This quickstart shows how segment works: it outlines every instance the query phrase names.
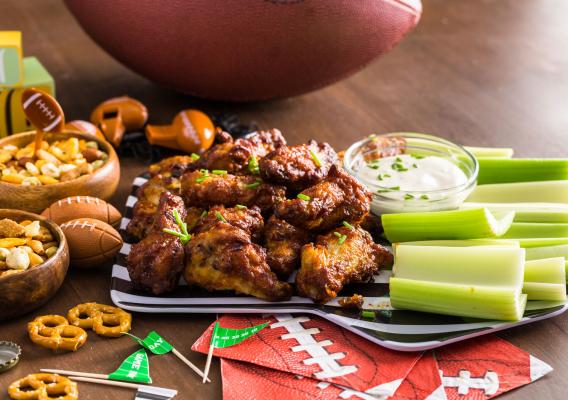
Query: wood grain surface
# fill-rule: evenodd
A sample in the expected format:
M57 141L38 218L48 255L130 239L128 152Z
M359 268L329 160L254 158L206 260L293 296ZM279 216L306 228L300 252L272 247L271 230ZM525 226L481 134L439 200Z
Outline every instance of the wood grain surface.
M423 19L418 28L388 55L348 80L311 94L283 101L238 105L208 102L180 95L158 87L129 71L105 54L81 30L59 0L1 0L0 5L0 28L23 30L25 55L37 55L57 81L57 97L64 108L68 120L87 119L94 106L110 97L127 94L142 101L149 107L151 123L168 123L179 110L190 107L200 108L207 112L224 111L235 113L245 122L256 121L260 127L279 127L293 144L311 138L328 141L338 149L344 148L363 135L403 130L433 133L467 145L512 146L523 156L566 156L568 152L568 30L566 22L568 2L560 0L425 0ZM136 347L126 339L104 339L91 334L85 346L76 353L55 354L31 344L26 336L25 323L40 314L65 314L69 308L86 301L109 303L110 265L96 270L70 272L62 288L53 300L34 313L0 325L0 339L18 342L24 348L21 363L10 371L0 375L0 399L6 399L5 387L13 380L42 368L57 368L109 373ZM501 397L512 399L564 399L568 376L568 314L554 319L504 332L503 337L552 365L556 370L540 381ZM168 315L134 314L133 333L142 335L155 328L194 363L204 365L205 356L190 351L191 344L214 319L214 315ZM220 399L222 392L218 361L213 363L211 384L202 385L196 375L173 356L152 356L151 373L156 385L179 389L179 399ZM121 210L133 178L145 168L141 162L127 158L122 159L121 183L111 202ZM126 399L135 397L132 392L80 383L81 399Z

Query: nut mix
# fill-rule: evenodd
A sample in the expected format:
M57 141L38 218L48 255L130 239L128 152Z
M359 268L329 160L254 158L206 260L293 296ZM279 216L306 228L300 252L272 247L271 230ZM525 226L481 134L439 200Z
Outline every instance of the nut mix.
M11 219L6 218L0 220L0 277L24 271L38 266L56 253L59 244L47 227L41 226L39 221L34 221L26 220L19 223Z
M72 137L68 139L56 141L50 144L43 140L41 147L34 158L34 142L29 144L22 148L12 145L7 145L0 149L0 181L23 185L46 185L69 181L84 175L90 174L104 165L108 158L108 154L100 150L96 141L88 141Z

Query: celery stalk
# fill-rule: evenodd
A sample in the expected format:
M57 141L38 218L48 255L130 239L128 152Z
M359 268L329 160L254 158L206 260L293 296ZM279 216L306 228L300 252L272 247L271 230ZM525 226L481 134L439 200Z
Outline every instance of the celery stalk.
M463 209L488 208L493 214L497 214L503 212L515 211L515 215L514 222L534 222L557 223L568 223L568 204L546 203L465 203L459 208Z
M514 212L507 213L499 219L495 218L488 209L480 209L409 213L389 214L382 215L382 223L386 237L391 243L411 241L449 239L466 239L489 238L501 236L509 229L514 217Z
M518 320L522 318L526 304L527 296L520 293L520 288L511 287L479 286L415 280L393 277L390 281L390 295L391 305L396 308L426 312L488 319L511 320Z
M515 247L508 247L492 246L484 247L482 251L475 247L453 247L431 246L420 246L401 244L396 246L393 270L393 275L399 278L417 280L481 286L522 286L524 266L525 261L524 256L525 250Z
M568 245L564 244L564 245L549 246L528 248L526 250L526 260L536 260L550 258L559 257L563 257L568 261Z
M479 185L488 184L541 181L555 181L568 179L568 159L555 159L551 158L543 159L526 159L520 158L510 159L488 158L478 158L479 168L477 181Z
M522 238L568 238L568 223L518 223L516 222L511 224L511 226L502 237L503 238L515 239Z
M525 250L514 246L485 246L453 247L398 244L395 252L393 275L390 280L390 290L391 304L396 308L470 317L511 320L519 320L523 314L527 296L521 294L524 279Z
M566 283L558 284L547 283L537 282L525 282L523 288L523 293L527 295L527 300L559 301L566 301Z
M524 280L525 282L535 282L559 284L565 285L566 280L565 261L564 257L556 257L554 258L526 261L525 263Z
M495 158L508 159L512 157L515 151L511 148L502 148L480 147L464 146L464 148L474 155L477 158Z
M470 239L468 240L432 240L422 241L404 242L403 245L432 246L461 247L466 247L475 246L479 247L488 246L502 246L521 247L518 241L511 239ZM396 248L402 244L399 243L394 243L393 248L396 252Z
M521 247L526 248L542 247L568 244L568 237L558 237L554 238L520 238L514 239L519 242Z
M507 203L533 202L554 203L568 204L568 180L561 180L559 181L521 182L517 183L506 183L478 185L466 200L468 202Z

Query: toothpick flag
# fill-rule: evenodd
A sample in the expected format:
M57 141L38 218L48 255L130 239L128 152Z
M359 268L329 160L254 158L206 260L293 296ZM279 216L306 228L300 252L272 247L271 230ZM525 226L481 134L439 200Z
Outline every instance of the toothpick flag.
M108 379L114 380L135 382L148 383L152 383L149 373L149 363L147 354L144 349L140 349L125 359L116 371L108 375Z
M205 383L208 375L214 348L226 348L238 344L257 333L268 325L268 322L265 323L246 328L240 329L224 328L219 325L219 323L215 323L212 335L207 359L204 374L204 378L203 383Z
M161 355L171 352L200 376L204 378L204 380L208 380L202 371L198 368L169 343L155 331L151 331L143 340L134 335L127 333L125 333L140 345L154 354Z
M143 347L148 350L155 354L160 355L165 354L173 350L173 346L169 343L155 331L151 331L143 340L131 334L126 334L129 336Z

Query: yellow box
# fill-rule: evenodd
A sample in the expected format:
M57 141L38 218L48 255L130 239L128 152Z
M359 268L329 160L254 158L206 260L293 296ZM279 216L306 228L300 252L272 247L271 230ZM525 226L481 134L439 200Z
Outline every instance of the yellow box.
M24 114L21 102L23 91L28 88L34 87L55 96L55 84L53 78L38 60L34 57L27 57L23 59L24 73L24 81L22 86L17 88L8 88L0 89L0 137L33 129L32 125L28 121Z
M24 80L24 75L22 57L22 36L20 31L0 31L0 88L21 86Z

